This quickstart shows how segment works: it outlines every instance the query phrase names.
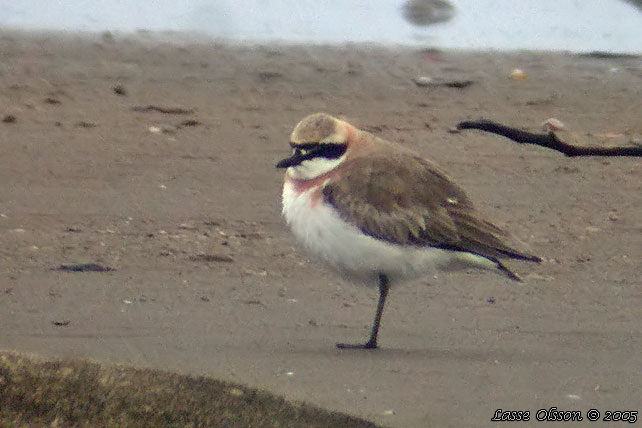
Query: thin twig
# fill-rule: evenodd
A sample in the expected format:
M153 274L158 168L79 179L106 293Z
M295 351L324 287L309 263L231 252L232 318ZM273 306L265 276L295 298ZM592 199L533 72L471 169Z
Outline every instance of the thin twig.
M500 135L510 139L518 143L532 144L537 145L558 151L570 157L585 156L642 156L642 147L638 146L610 147L584 147L572 145L564 142L552 131L545 134L540 134L532 133L504 125L488 120L483 120L461 122L457 125L457 129L476 129Z

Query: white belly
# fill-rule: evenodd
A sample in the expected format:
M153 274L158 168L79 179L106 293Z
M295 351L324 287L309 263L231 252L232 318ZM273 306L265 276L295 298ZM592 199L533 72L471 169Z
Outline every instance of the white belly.
M320 200L313 206L312 197L313 189L299 194L286 182L283 189L283 213L294 234L313 255L317 256L346 275L368 280L375 278L381 273L387 275L392 281L400 279L410 279L433 272L438 269L454 268L475 265L479 267L489 267L493 264L485 259L471 254L426 247L400 246L370 237L364 234L356 227L343 221L333 207Z

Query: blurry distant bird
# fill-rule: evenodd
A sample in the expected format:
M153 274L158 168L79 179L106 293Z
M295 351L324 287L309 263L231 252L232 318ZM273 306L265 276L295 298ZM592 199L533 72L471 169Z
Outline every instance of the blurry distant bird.
M455 13L455 9L448 0L408 0L403 7L403 14L406 20L412 24L418 26L427 26L438 23L445 22L451 19Z

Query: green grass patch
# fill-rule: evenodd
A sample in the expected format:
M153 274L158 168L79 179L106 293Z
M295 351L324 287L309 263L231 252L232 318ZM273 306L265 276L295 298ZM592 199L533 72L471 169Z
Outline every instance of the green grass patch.
M137 369L118 366L108 366L86 361L41 361L14 353L0 352L0 427L66 427L154 427L158 428L217 427L270 428L283 427L320 428L324 427L377 428L376 424L354 417L325 410L303 403L291 402L267 392L206 377L194 377L147 369Z

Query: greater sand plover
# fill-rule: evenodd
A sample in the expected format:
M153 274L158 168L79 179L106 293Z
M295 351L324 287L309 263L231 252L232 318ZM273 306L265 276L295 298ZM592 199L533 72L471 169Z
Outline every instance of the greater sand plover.
M493 270L519 282L519 277L499 261L504 258L540 262L541 258L515 249L506 243L508 234L482 218L462 189L449 178L438 166L406 148L380 138L324 113L317 113L306 117L297 124L290 137L292 156L279 162L276 167L286 169L282 198L283 213L294 234L312 254L320 258L350 278L368 281L379 286L379 299L370 338L364 345L336 344L340 348L377 349L377 336L389 286L401 280L414 278L442 269L477 267Z

